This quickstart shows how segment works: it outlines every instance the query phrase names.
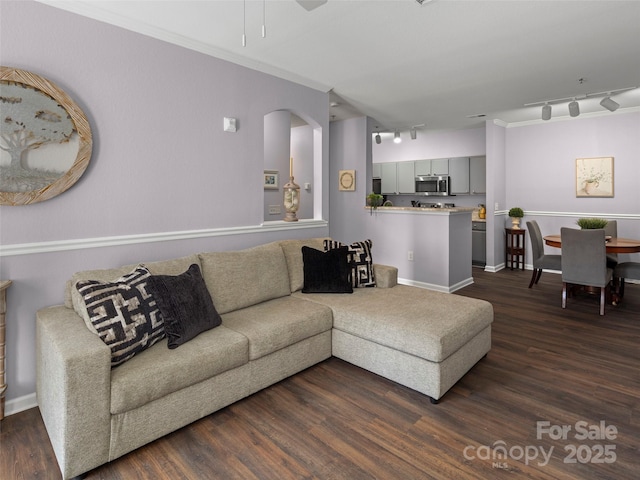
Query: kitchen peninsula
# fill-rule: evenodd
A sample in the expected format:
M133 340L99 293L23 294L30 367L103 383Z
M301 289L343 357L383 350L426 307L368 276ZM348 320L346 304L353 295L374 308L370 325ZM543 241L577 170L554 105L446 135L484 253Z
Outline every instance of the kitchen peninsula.
M399 278L402 283L450 293L472 283L472 215L475 209L467 207L439 208L396 206L379 207L370 215L368 206L365 214L367 218L366 229L374 242L373 250L376 263L398 266Z

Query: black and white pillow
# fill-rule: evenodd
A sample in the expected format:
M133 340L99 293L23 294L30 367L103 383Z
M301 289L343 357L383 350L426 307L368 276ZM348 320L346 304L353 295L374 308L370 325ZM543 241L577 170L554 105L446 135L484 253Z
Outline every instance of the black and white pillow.
M164 322L161 314L152 295L147 290L147 282L151 274L145 266L139 265L134 271L111 282L102 282L94 280L80 281L76 283L76 287L84 301L90 321L102 340L111 350L111 365L114 367L121 364L165 337Z
M350 245L341 244L341 242L329 239L324 239L324 250L327 251L342 247L347 246L349 251L349 261L352 272L351 276L352 280L352 285L354 288L365 287L376 287L372 256L371 254L372 242L370 239L363 241L355 242Z

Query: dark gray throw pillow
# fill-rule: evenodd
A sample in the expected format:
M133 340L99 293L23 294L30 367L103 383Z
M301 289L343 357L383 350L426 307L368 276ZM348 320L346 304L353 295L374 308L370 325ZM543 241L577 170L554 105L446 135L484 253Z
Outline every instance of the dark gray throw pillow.
M303 260L304 282L302 290L303 293L353 293L353 289L350 276L351 272L351 268L348 261L349 250L347 246L334 249L324 252L303 245L302 250Z
M216 309L203 279L200 269L197 264L192 264L187 271L177 276L167 275L153 275L148 280L149 293L154 297L164 320L165 331L168 341L168 348L173 349L187 342L203 332L219 326L221 322L221 318Z

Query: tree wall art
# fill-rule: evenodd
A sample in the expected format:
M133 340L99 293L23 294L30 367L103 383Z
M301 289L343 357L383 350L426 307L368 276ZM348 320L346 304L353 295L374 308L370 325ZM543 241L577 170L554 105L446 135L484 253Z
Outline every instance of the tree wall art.
M31 72L0 65L0 205L24 205L49 199L65 191L75 184L86 169L90 160L92 148L92 139L90 125L83 111L66 93L49 80Z

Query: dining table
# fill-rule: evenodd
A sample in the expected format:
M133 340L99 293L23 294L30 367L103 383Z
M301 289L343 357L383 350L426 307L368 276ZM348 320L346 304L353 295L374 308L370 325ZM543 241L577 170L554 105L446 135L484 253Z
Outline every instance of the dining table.
M606 240L606 253L627 254L640 252L640 240L618 237L613 237ZM552 247L561 248L562 243L561 240L561 235L548 235L543 237L545 244Z

